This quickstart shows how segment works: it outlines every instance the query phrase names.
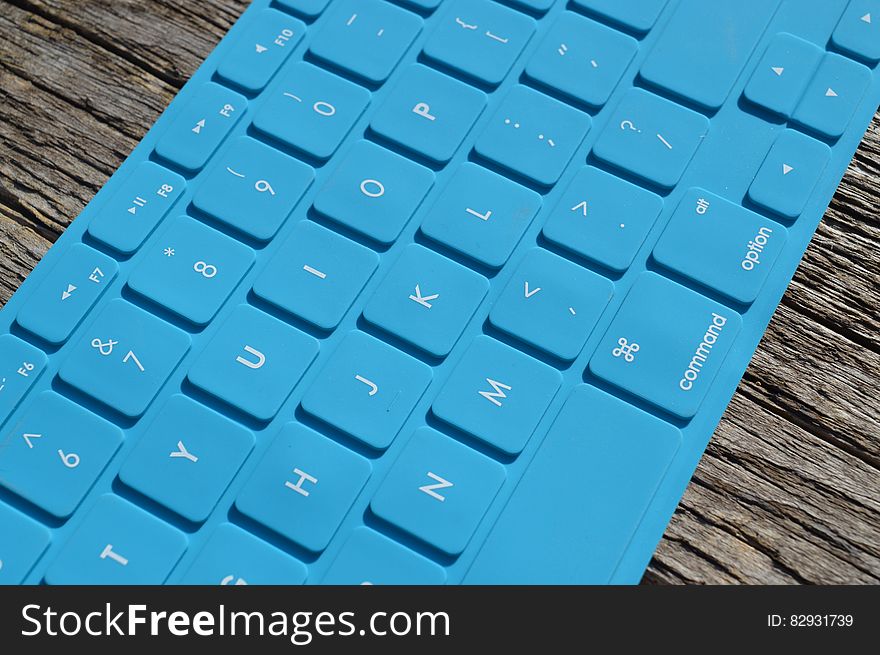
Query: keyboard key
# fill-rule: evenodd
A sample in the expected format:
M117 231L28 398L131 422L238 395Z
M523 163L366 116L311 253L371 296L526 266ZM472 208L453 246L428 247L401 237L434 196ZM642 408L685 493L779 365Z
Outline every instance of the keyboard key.
M315 198L314 207L318 212L380 243L387 244L393 243L433 185L435 177L432 171L370 142L361 140L355 144Z
M841 51L872 64L880 60L880 4L875 0L850 0L850 1L831 37L832 43Z
M396 526L449 555L455 556L463 551L506 477L504 467L485 456L427 427L417 430L393 466L371 502L371 509L380 518Z
M805 88L813 76L823 53L816 45L789 34L779 34L774 37L750 78L743 92L746 99L755 104L785 117L790 117Z
M425 56L465 75L491 86L500 84L535 31L536 25L532 19L488 0L455 0L453 4L424 46Z
M528 252L490 312L490 321L498 328L562 360L571 361L577 357L613 295L614 285L605 278L540 248L534 248Z
M141 437L120 471L119 476L123 483L189 520L195 522L205 521L253 448L254 438L252 433L228 419L181 395L175 395L170 398L156 418Z
M325 330L331 330L338 325L378 266L379 258L374 252L310 221L302 221L295 228L290 237L270 261L268 265L256 279L253 290L258 297Z
M124 254L130 254L138 248L166 215L183 191L186 183L184 178L152 162L143 162L137 166L115 194L104 204L88 226L88 233L99 241Z
M527 65L525 71L529 78L571 99L598 108L605 104L631 62L638 48L637 40L570 12L564 12L549 31Z
M742 303L749 303L755 300L785 243L788 232L780 225L703 189L693 187L682 199L653 252L654 259L660 264ZM694 236L700 234L699 247L694 248Z
M706 117L640 89L632 89L624 96L594 147L593 152L596 157L661 187L670 188L677 183L709 129L709 123Z
M658 196L619 178L592 167L584 167L575 176L543 227L543 236L555 244L615 271L623 271L628 268L660 213L663 203Z
M421 65L414 65L405 70L374 115L370 125L371 130L381 137L419 154L437 163L443 164L450 160L488 103L484 93Z
M389 76L422 28L422 20L411 13L379 0L344 0L336 5L324 20L322 27L310 45L310 52L317 58L375 84L383 83Z
M308 18L315 18L325 10L331 0L276 0L276 3L281 7L295 12Z
M274 9L266 9L250 19L248 29L240 34L218 66L217 73L220 77L252 93L261 91L282 65L305 33L306 27L302 22Z
M636 281L595 352L589 366L593 374L683 419L694 417L742 324L740 316L731 310L653 273L643 273Z
M667 5L667 0L628 0L624 3L617 0L573 0L572 4L576 7L596 14L603 17L612 22L622 25L640 33L646 32L652 28L663 8Z
M189 172L199 171L230 132L246 109L247 100L241 95L214 83L207 83L193 93L188 102L176 116L157 143L156 148L157 155Z
M306 580L307 571L304 565L277 548L229 523L222 523L214 532L181 581L184 585L300 585Z
M234 141L230 149L218 158L217 163L202 182L193 199L196 209L231 227L260 241L268 241L274 236L314 179L315 173L311 167L249 137L241 137Z
M48 359L42 351L11 335L0 335L0 426L10 416L21 400L39 378L46 366Z
M871 73L867 68L844 57L831 53L826 53L816 73L800 101L792 117L795 122L820 135L833 139L841 136L850 122L866 90L871 82Z
M308 412L376 449L385 449L390 445L432 380L432 371L430 367L380 341L361 332L351 332L344 338L302 400L302 406Z
M421 230L426 236L492 268L499 268L504 265L542 205L541 196L475 164L467 162L460 166L422 223Z
M711 110L720 108L779 5L779 0L720 0L710 3L699 0L683 0L678 6L642 66L640 74L645 81Z
M253 264L255 256L251 249L193 219L183 216L174 220L162 237L145 252L128 279L128 286L133 290L197 325L206 325L214 316Z
M49 530L7 505L0 503L0 523L3 527L0 537L0 586L21 584L22 582L49 545L51 537Z
M315 339L248 305L239 305L226 320L197 359L188 374L189 381L197 387L261 421L269 421L275 416L317 354L319 345Z
M352 533L331 565L322 582L325 585L443 585L446 580L445 570L429 560L372 530L365 527L358 527Z
M608 582L680 444L682 435L676 428L614 397L587 385L580 385L572 392L487 539L465 578L465 584L604 584Z
M60 344L65 341L116 276L118 266L114 260L78 242L70 247L39 286L30 292L15 320L21 327L53 344Z
M259 131L320 160L328 159L336 150L369 104L371 94L361 87L304 62L300 62L286 69L281 82L266 99L254 118L253 125Z
M114 495L108 494L101 497L79 525L47 571L45 578L50 585L155 585L163 583L187 547L187 539L184 534L155 517Z
M309 550L315 552L324 550L371 474L371 465L367 460L315 432L297 424L288 424L276 438L236 500L236 507L245 515Z
M25 414L14 427L8 429L0 453L0 484L58 518L65 518L71 515L119 447L123 437L121 430L51 391L46 391L36 397Z
M556 182L590 129L591 121L588 115L524 86L518 85L511 89L486 129L475 144L475 150L481 156L529 179L540 185L549 186Z
M799 216L830 159L831 152L828 146L793 130L787 130L781 133L771 148L748 191L749 198L758 205L793 220Z
M95 398L128 417L135 418L143 413L189 349L191 342L189 335L121 299L115 299L107 304L96 319L82 335L80 341L74 345L59 371L59 375L64 382Z
M509 455L516 455L522 450L556 393L562 380L559 372L487 336L481 335L475 339L453 371L432 406L433 413L442 420L470 434Z
M489 285L486 279L464 267L421 246L414 244L408 246L365 307L363 315L366 320L437 357L444 357L452 348L488 291Z

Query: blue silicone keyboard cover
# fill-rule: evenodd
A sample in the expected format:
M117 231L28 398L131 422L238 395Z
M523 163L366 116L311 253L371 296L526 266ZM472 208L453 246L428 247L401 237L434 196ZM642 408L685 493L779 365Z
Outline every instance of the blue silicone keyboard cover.
M24 578L25 583L41 582L54 562L51 579L64 580L63 562L56 561L68 540L96 504L110 491L126 498L186 533L186 551L174 567L166 582L193 580L185 576L219 525L231 521L307 564L309 582L319 582L351 536L353 549L364 536L364 549L385 545L359 531L364 523L445 567L447 583L461 583L572 388L585 381L666 421L681 430L682 442L609 580L612 583L638 582L880 100L880 76L874 63L867 90L856 106L842 138L831 141L829 162L796 221L775 219L787 227L787 239L753 304L742 305L665 270L662 274L740 312L743 324L693 419L676 418L602 381L590 373L588 363L633 283L647 269L658 269L649 256L679 202L695 186L756 211L746 193L773 142L787 126L781 118L754 106L745 106L741 92L770 41L778 32L787 32L825 48L847 4L844 0L782 1L735 80L720 111L701 110L676 96L665 97L710 117L710 128L680 180L668 193L656 185L647 185L662 197L662 210L630 264L621 274L560 247L553 247L539 232L586 161L639 184L636 178L604 166L588 155L618 106L633 86L646 86L637 77L645 59L660 36L679 2L671 0L646 35L644 29L627 31L639 44L612 94L601 108L575 104L590 125L585 137L553 187L542 187L480 158L480 164L543 194L542 208L529 225L506 265L497 271L422 235L417 230L461 164L474 159L474 144L486 131L509 89L527 79L522 72L563 10L581 11L592 3L556 2L546 14L534 14L536 29L497 89L450 67L427 59L425 63L487 92L488 103L447 166L434 163L380 138L368 128L397 82L410 69L441 22L452 22L451 12L460 3L442 2L436 12L419 13L425 24L385 83L361 82L327 64L314 63L338 78L369 86L371 96L367 110L352 117L353 126L328 163L323 162L336 143L305 143L303 151L314 146L316 156L302 156L278 141L264 136L253 127L253 119L305 53L338 2L311 23L313 17L289 12L292 24L299 18L311 24L264 92L255 95L225 83L214 72L257 16L269 6L282 11L298 3L255 0L118 170L49 251L0 314L0 334L12 333L49 355L46 367L2 427L5 434L27 412L32 401L50 388L124 429L124 443L91 487L80 506L67 521L49 515L5 489L0 490L0 510L4 503L50 528L51 540L43 555ZM556 369L563 375L561 384L534 431L516 456L465 440L472 449L496 460L490 468L505 473L498 492L460 556L450 557L377 520L369 507L394 462L419 428L427 423L447 435L462 436L430 414L432 404L476 336L485 332ZM227 298L213 300L199 295L198 287L189 292L195 294L191 304L183 298L174 300L178 313L196 312L199 323L209 322L203 330L125 286L144 259L143 251L163 246L164 232L186 212L206 220L204 215L190 209L194 193L210 174L217 155L194 177L181 167L168 166L153 154L169 127L188 110L187 103L211 82L247 97L247 106L223 135L219 153L240 136L247 135L300 158L315 167L315 180L273 237L274 226L259 233L260 240L227 229L256 252L256 262L243 261ZM255 433L255 447L205 523L189 523L117 479L122 468L170 397L182 392ZM375 451L312 418L299 407L307 392L344 337L361 327L430 365L434 377L387 451ZM327 547L319 555L287 540L245 515L254 503L236 503L278 435L294 419L325 437L309 436L320 443L328 436L343 443L351 452L340 460L362 488ZM140 419L127 419L58 380L58 375L97 314L120 296L189 334L191 346ZM231 409L184 379L225 321L246 301L308 333L320 341L320 352L271 423L262 423L244 412ZM539 243L614 282L614 295L574 361L562 362L505 335L485 320L529 250ZM490 278L490 289L480 303L448 358L419 355L417 349L383 331L366 328L362 314L383 279L414 239ZM379 267L354 299L335 330L327 331L290 316L249 291L303 218L313 219L378 253ZM386 248L342 224L316 215L311 208L316 196L346 155L365 134L385 147L434 170L437 179L395 241ZM15 325L15 317L55 265L83 241L118 261L118 271L108 279L108 288L71 336L60 348ZM174 206L131 259L86 236L86 229L143 161L155 161L187 178L184 192L173 199ZM527 578L558 580L571 563L546 557ZM143 286L161 298L163 284L174 285L170 278L157 285L142 275ZM315 456L342 457L325 443ZM40 531L21 527L23 544ZM236 537L243 547L259 549L246 536ZM529 515L520 517L523 532L530 532ZM429 289L418 292L419 300L429 302ZM210 225L224 231L224 222L207 219ZM615 21L606 23L626 33L628 28ZM186 348L167 343L176 356ZM512 551L524 547L514 541L505 546ZM517 571L510 571L508 581L517 582ZM14 533L18 517L8 519ZM602 22L601 11L588 17ZM589 487L570 492L589 494ZM209 262L201 271L210 277ZM345 560L358 556L346 550ZM559 93L560 100L578 101ZM382 68L369 69L381 77ZM29 360L41 359L28 351Z

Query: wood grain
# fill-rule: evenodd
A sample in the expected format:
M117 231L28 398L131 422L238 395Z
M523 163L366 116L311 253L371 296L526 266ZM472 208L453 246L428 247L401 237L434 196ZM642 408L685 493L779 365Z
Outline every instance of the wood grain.
M643 580L647 583L880 583L880 276L876 262L880 235L880 118L875 118L691 483ZM113 172L247 4L244 0L201 0L195 4L165 0L0 0L0 306L5 303L40 257Z

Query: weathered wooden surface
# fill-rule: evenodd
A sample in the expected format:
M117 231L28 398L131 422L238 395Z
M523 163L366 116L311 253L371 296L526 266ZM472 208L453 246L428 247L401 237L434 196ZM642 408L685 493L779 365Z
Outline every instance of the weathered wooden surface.
M699 468L644 579L650 583L879 583L880 577L880 280L876 252L880 239L880 120L876 117ZM171 0L0 0L0 306L4 303L49 246L106 180L245 6L245 0L203 0L186 4Z

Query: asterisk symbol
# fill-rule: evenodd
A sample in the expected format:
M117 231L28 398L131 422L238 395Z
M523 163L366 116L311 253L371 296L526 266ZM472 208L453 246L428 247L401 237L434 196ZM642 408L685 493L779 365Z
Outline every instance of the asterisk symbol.
M166 257L172 257L175 255L175 251L173 248L167 247L169 248L165 248L163 252Z

